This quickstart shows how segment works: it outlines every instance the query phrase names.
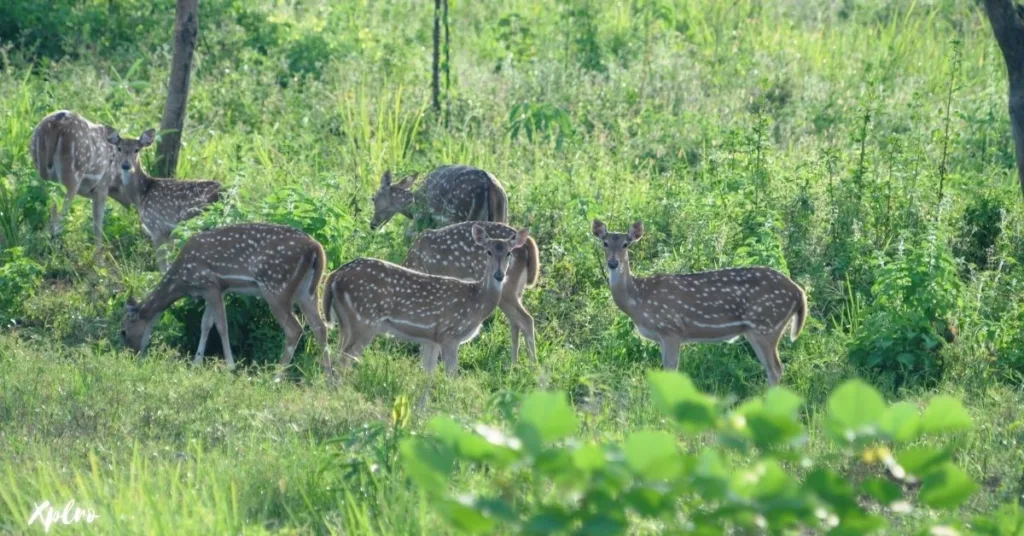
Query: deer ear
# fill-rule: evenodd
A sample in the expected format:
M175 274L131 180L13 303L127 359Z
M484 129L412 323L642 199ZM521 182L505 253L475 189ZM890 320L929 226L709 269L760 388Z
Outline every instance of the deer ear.
M529 236L529 232L528 228L524 228L518 231L513 241L512 249L516 249L522 247L526 243Z
M595 219L592 224L592 233L596 238L602 239L607 234L607 230L606 226L601 220Z
M139 139L140 142L143 147L147 147L151 145L155 141L156 133L155 129L150 128L142 133Z
M474 241L477 245L484 246L488 238L486 230L480 225L474 224L472 227L472 234Z
M418 178L418 173L414 173L406 177L401 182L396 185L396 188L407 189L411 188L413 184Z
M638 220L631 227L629 231L629 236L632 241L638 240L642 237L644 233L644 229L642 221Z
M387 169L384 173L381 178L381 188L388 188L391 186L392 176L391 171Z
M117 131L112 127L104 125L104 132L105 138L107 142L113 145L117 145L120 141L120 137Z

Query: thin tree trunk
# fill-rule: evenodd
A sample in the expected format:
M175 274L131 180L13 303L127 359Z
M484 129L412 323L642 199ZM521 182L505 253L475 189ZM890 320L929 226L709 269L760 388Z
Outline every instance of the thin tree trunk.
M433 107L436 112L440 112L440 79L439 75L440 53L440 38L441 28L440 24L441 0L435 0L433 35L432 77L432 101Z
M1009 83L1009 112L1015 144L1015 154L1022 194L1024 196L1024 20L1022 20L1022 8L1010 0L984 0L984 8L1005 61Z
M157 156L156 165L157 176L171 177L175 175L181 143L181 134L185 120L193 60L198 34L198 0L177 0L176 17L174 31L174 48L167 97L160 126L162 134L156 149Z

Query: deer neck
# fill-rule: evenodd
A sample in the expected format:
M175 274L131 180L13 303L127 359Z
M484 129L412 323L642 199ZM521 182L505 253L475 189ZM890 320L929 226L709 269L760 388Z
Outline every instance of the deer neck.
M473 296L474 301L486 309L492 309L497 306L501 296L506 277L501 282L494 279L492 270L488 270L480 281L475 284L473 290Z
M631 273L628 257L623 259L618 269L609 271L609 277L610 289L613 299L620 309L628 313L635 309L637 302L637 291L634 279Z
M160 283L147 297L139 307L139 317L151 324L155 322L163 312L175 302L183 297L187 294L185 286L172 277L170 277L173 271L168 271L168 276L163 278Z
M146 195L155 180L145 172L140 166L129 171L120 170L122 183L120 188L125 198L133 205L140 207Z

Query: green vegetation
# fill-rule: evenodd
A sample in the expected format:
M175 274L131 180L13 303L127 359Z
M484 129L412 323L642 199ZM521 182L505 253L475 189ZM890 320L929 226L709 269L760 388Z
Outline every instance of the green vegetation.
M325 244L330 270L359 255L403 260L405 221L370 233L371 195L383 170L423 172L443 163L472 164L493 172L507 189L512 224L528 225L541 250L541 280L524 298L536 319L539 362L509 367L508 327L500 312L460 354L461 378L426 378L412 346L380 338L336 389L325 385L308 333L296 358L301 383L274 383L265 369L279 357L284 338L263 302L243 296L227 300L232 342L246 367L232 375L212 360L197 370L185 365L198 341L200 305L185 300L163 316L146 359L130 356L117 339L124 301L152 289L158 279L153 252L134 213L108 202L105 258L93 261L88 201L78 199L59 243L47 236L47 207L63 189L38 180L27 153L31 129L47 112L66 107L135 135L159 122L167 82L173 13L166 2L87 0L15 0L0 4L0 444L0 532L22 533L34 503L75 501L101 516L95 523L58 527L62 533L324 533L443 534L470 527L509 533L563 523L587 533L655 533L660 530L804 522L820 533L831 519L851 535L885 522L889 534L915 533L935 524L991 534L1020 534L1024 466L1024 222L1006 110L1005 68L982 12L970 0L805 2L684 0L452 2L451 88L438 117L428 107L433 6L423 2L204 1L179 177L219 179L227 188L226 200L179 230L179 240L200 229L236 221L274 221L301 227ZM781 344L785 390L765 391L764 373L747 344L684 346L679 375L648 374L661 358L612 304L589 222L597 216L616 229L643 218L647 234L630 254L635 274L763 264L782 270L806 289L812 316L799 340ZM920 485L882 477L891 457ZM499 445L515 438L522 451Z

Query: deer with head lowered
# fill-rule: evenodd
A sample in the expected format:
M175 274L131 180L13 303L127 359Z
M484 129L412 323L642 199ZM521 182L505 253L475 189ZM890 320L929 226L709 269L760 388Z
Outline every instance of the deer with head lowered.
M466 221L489 221L507 223L507 197L502 186L492 174L477 168L461 165L450 165L437 168L428 175L420 189L413 191L412 187L417 175L410 176L397 183L393 183L390 171L383 173L379 190L373 195L374 213L370 226L374 230L379 229L396 214L402 214L414 221L407 232L409 236L419 230L438 227Z
M116 131L108 133L107 141L116 148L120 173L121 196L137 208L143 230L153 243L159 271L166 272L167 266L165 244L170 241L171 235L178 223L197 216L209 205L220 199L221 186L219 182L206 180L182 180L153 178L142 169L139 157L140 150L152 143L152 136L134 139L120 137Z
M627 248L644 236L643 222L635 222L627 233L609 233L603 221L593 220L592 232L603 244L612 297L617 306L631 318L640 334L660 345L664 369L674 370L678 368L680 345L685 342L703 342L732 341L743 335L752 346L767 375L769 385L777 385L783 373L783 365L779 357L777 346L787 326L791 325L790 339L794 341L801 331L807 316L806 294L798 285L781 273L766 267L749 267L685 274L660 274L642 278L632 276Z
M356 259L342 266L328 277L324 293L323 308L329 320L337 321L341 332L340 351L344 365L348 366L351 359L360 357L364 348L380 333L386 333L407 341L419 344L424 367L429 373L435 370L439 354L444 362L449 376L457 375L458 350L460 345L475 338L483 321L492 314L500 301L513 251L527 243L528 229L519 230L511 239L490 237L484 227L474 224L471 231L475 244L486 251L488 262L479 279L471 281L423 273L381 260L366 258Z
M409 251L403 265L416 271L468 280L478 280L487 273L489 259L487 250L474 240L472 228L479 225L490 238L509 239L516 237L517 230L502 223L488 222L463 222L438 229L426 230L419 235ZM533 318L523 305L521 300L524 290L536 283L540 270L538 249L533 237L528 237L524 246L512 250L512 255L498 307L504 312L510 324L512 364L517 362L519 347L519 336L522 331L530 359L536 362L536 356Z
M31 157L38 174L42 180L62 183L66 189L66 194L59 212L55 206L51 207L51 235L55 237L59 234L75 197L79 195L92 199L93 233L97 252L102 249L103 225L105 205L108 195L126 207L130 204L120 191L120 174L117 148L109 140L118 134L110 126L94 124L77 114L66 110L60 110L47 115L33 130L29 147ZM155 131L151 129L143 133L139 139L143 147L152 143L155 138Z
M293 306L297 305L310 325L317 342L324 351L323 363L327 374L331 373L329 352L326 347L327 329L319 313L317 299L318 285L325 268L325 254L321 245L306 233L287 226L268 224L249 223L220 227L196 234L188 239L158 285L141 304L129 296L121 334L124 344L138 352L144 351L149 344L153 328L162 312L179 299L188 296L204 299L206 303L201 323L200 343L192 364L198 365L203 359L210 329L215 325L220 336L224 357L229 368L235 367L229 339L224 297L228 293L252 294L263 297L286 334L286 344L280 363L282 369L290 363L303 331L293 312Z

